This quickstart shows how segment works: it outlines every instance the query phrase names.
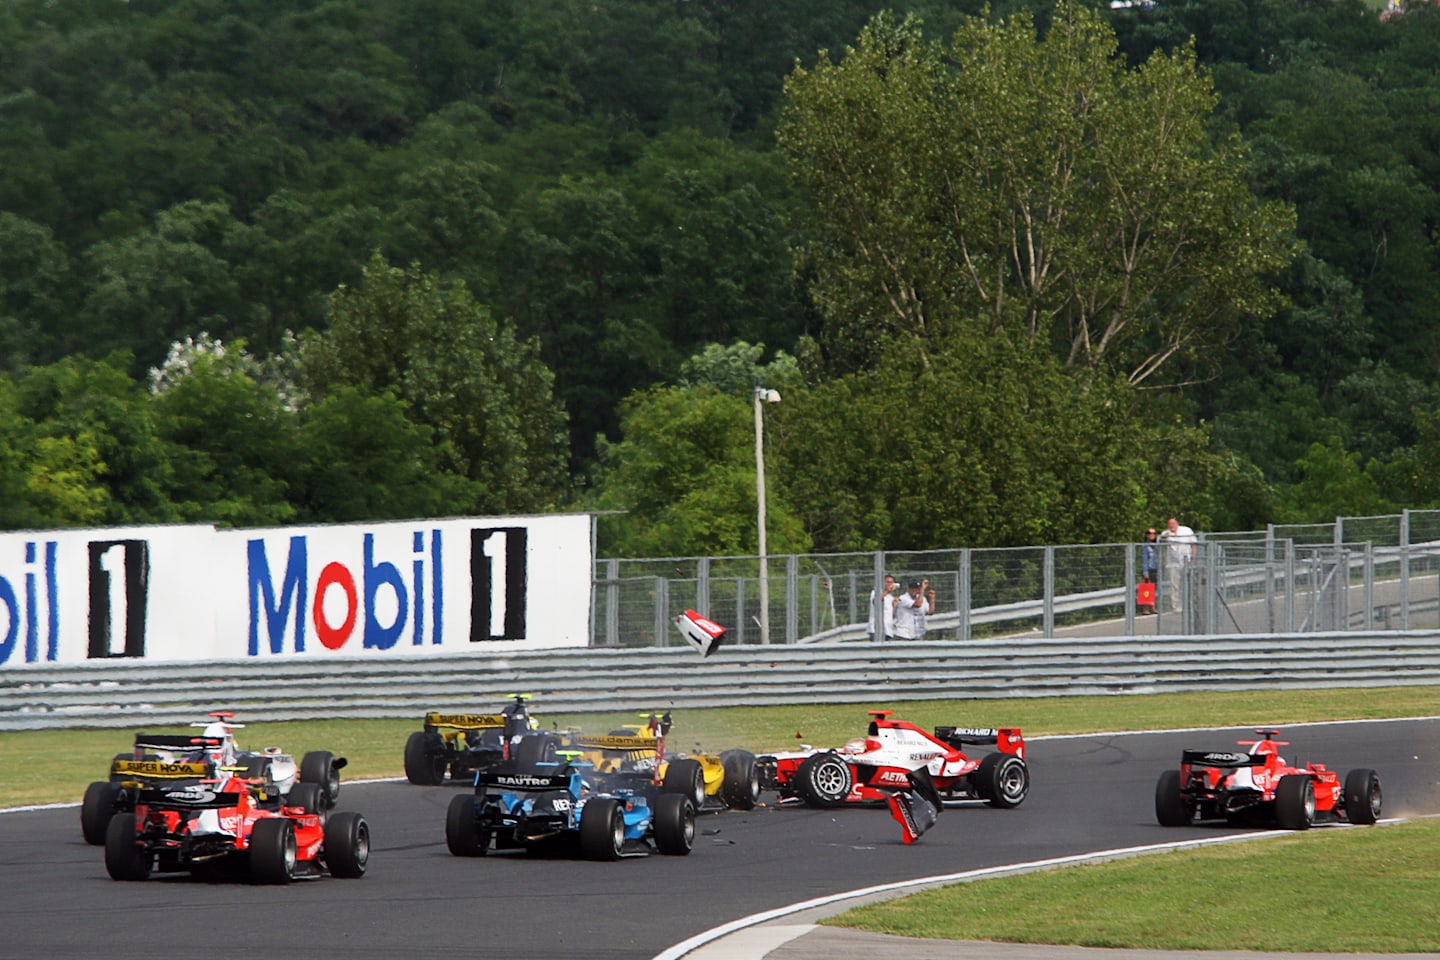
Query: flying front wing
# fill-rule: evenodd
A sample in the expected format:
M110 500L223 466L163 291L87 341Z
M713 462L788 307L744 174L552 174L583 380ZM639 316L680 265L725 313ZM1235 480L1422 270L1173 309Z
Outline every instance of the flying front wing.
M704 657L708 656L721 646L727 629L693 610L687 609L684 614L674 618L675 625L686 641Z

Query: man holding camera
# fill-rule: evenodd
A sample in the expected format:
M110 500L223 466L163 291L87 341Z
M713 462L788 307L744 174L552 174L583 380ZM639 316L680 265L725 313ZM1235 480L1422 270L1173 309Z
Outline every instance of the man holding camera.
M926 618L935 613L935 590L928 587L928 580L913 579L908 582L906 593L899 595L893 600L894 608L894 634L899 639L918 640L923 639L927 627Z

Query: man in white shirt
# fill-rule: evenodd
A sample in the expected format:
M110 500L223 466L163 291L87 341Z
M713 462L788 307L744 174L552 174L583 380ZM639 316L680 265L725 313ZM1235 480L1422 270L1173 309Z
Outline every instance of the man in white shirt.
M928 588L928 580L912 580L908 582L906 593L897 596L893 601L894 617L894 635L900 639L922 640L927 628L926 618L935 612L935 591Z
M1167 519L1167 529L1160 534L1160 538L1167 546L1165 561L1166 572L1169 589L1169 606L1172 611L1178 612L1182 610L1180 590L1184 570L1195 558L1198 552L1198 539L1193 529L1179 523L1176 517L1172 516Z
M892 595L896 589L897 583L893 575L886 574L883 581L883 590L878 594L883 621L884 639L890 639L894 638L895 608ZM867 633L873 640L874 630L874 612L876 608L877 592L872 590L870 597L870 606L871 614L867 628Z

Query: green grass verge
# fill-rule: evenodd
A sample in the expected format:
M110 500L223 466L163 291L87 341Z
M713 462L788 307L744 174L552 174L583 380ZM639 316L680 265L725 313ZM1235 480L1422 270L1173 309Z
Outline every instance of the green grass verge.
M903 936L1146 948L1343 952L1440 952L1434 905L1440 901L1440 821L1421 821L1369 830L1318 830L1243 843L958 885L866 907L824 921ZM886 703L898 716L921 725L1020 726L1027 736L1209 726L1277 726L1312 721L1430 716L1440 712L1440 687L1398 688ZM0 732L0 806L79 801L87 782L104 776L111 756L128 748L134 732L178 730L140 725L132 729ZM779 750L799 743L840 744L863 729L867 705L696 710L676 713L671 748ZM419 726L425 706L419 704L414 720L348 720L253 724L237 735L247 749L279 744L298 757L308 749L328 749L349 758L346 780L401 775L403 740ZM635 712L547 715L538 702L535 709L545 724L605 731L640 720Z
M1267 835L1257 840L949 886L853 910L821 923L911 937L1123 948L1297 952L1380 953L1440 952L1440 928L1434 917L1440 894L1440 821L1423 820L1377 827Z

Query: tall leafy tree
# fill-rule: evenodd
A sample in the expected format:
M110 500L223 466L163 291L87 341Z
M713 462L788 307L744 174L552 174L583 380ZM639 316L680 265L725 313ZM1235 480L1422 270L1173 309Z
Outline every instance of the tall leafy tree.
M358 287L342 287L330 297L328 329L309 343L304 362L304 378L316 399L328 398L347 385L374 396L390 391L403 401L409 421L428 427L454 454L449 469L475 482L477 492L471 510L489 513L535 511L555 506L566 496L564 412L553 396L553 375L540 359L537 342L520 338L511 323L498 320L460 284L448 284L415 266L405 269L389 267L378 255L371 260Z
M828 344L843 371L872 361L889 335L912 340L925 352L948 350L972 337L1000 335L1039 351L1053 351L1066 365L1117 372L1138 384L1176 358L1208 360L1229 336L1239 315L1271 311L1278 302L1264 277L1290 259L1293 215L1282 203L1258 204L1245 185L1245 146L1234 137L1212 140L1207 127L1216 98L1191 49L1154 57L1132 72L1117 55L1114 34L1096 14L1077 3L1063 2L1043 38L1025 13L997 23L971 17L945 45L925 41L918 22L878 15L839 63L827 58L787 79L787 107L778 136L815 198L824 239L811 250L818 280L812 287L826 314Z

